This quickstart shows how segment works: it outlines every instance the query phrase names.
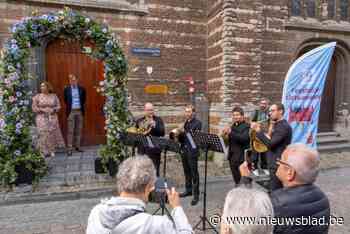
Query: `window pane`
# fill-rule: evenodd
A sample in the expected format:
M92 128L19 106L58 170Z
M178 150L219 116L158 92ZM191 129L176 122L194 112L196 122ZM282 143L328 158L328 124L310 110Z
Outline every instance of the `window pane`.
M347 20L348 16L348 0L341 0L340 3L340 14L341 20Z
M301 1L299 0L292 0L292 15L295 16L300 16L301 14Z
M328 9L327 7L328 14L328 18L334 18L335 16L335 0L328 0Z
M307 2L306 0L307 16L310 17L315 17L316 15L316 7L315 0L308 0Z

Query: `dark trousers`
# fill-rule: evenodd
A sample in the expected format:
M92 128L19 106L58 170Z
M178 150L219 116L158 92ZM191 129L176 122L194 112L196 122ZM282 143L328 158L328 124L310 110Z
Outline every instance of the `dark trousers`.
M198 162L199 152L192 153L188 150L184 149L181 154L182 161L185 177L185 181L186 191L191 193L193 189L193 195L196 197L200 196L199 195L199 179L198 166Z
M147 154L147 155L152 161L155 167L156 171L156 174L158 178L160 175L160 169L161 157L161 153L153 153L151 154Z
M241 177L241 175L239 169L240 165L244 162L239 160L235 159L233 156L229 158L229 161L230 167L234 182L237 184L239 184Z
M257 167L260 162L261 169L266 169L268 168L267 159L267 154L265 153L254 153L252 159L255 166L257 169Z

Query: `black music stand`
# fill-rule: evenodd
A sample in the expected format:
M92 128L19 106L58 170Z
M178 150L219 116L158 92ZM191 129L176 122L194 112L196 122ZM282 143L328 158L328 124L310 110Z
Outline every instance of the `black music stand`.
M174 141L163 137L159 137L151 136L151 141L153 142L154 146L161 149L161 151L164 151L163 157L164 157L163 171L163 175L165 182L167 181L166 174L166 168L167 156L167 152L169 151L177 153L180 152L180 144ZM169 216L170 214L165 205L166 201L165 202L165 198L161 197L160 202L160 207L152 214L156 214L161 208L162 212L162 215L164 215L164 211L166 211Z
M136 154L135 149L140 146L146 146L151 147L147 139L147 136L137 133L136 133L127 132L123 134L121 140L122 141L124 145L131 146L132 146L132 156L135 156Z
M204 215L200 216L200 220L194 227L194 229L198 229L199 230L204 231L208 229L212 229L215 233L219 233L218 232L214 226L210 223L206 215L206 200L207 192L206 194L207 178L207 169L208 157L208 153L209 149L211 151L224 153L225 151L223 140L218 136L214 134L209 134L201 132L192 132L192 134L194 141L198 147L199 147L205 151L205 170L204 181L203 202L203 214ZM206 223L208 223L210 227L206 229ZM200 228L200 224L202 224L202 228Z

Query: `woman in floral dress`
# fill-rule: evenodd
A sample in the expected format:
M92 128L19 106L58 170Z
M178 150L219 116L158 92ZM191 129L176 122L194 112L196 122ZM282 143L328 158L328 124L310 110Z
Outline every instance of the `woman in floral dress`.
M65 148L65 144L62 135L59 125L58 118L57 114L61 107L59 100L56 94L52 93L51 85L47 82L43 82L40 86L41 93L38 94L33 97L33 101L32 108L34 113L36 113L36 125L39 133L38 146L40 150L44 155L46 157L55 156L55 148Z

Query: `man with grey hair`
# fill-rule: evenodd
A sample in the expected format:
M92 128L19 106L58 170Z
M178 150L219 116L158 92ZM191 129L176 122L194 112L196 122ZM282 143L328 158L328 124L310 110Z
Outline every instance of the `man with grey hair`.
M156 178L156 173L155 168L151 160L145 156L136 156L125 160L120 166L117 175L117 187L119 195L102 202L93 208L88 219L87 234L146 234L158 233L181 234L188 234L193 233L187 218L180 204L180 200L179 195L174 188L167 190L169 205L173 208L170 216L162 216L152 215L145 212L146 205L150 193L154 190Z
M277 159L276 164L277 168L276 175L282 183L283 188L271 192L271 199L274 209L275 216L284 221L279 223L274 229L274 234L303 234L307 233L320 234L328 233L330 214L330 205L327 197L317 186L313 184L318 176L320 160L318 152L310 148L304 144L299 143L290 145L283 151L281 159ZM240 171L243 177L242 183L249 183L252 181L247 177L251 174L245 161L240 167ZM287 219L294 218L294 224L285 222ZM314 220L311 224L308 220ZM296 222L297 219L301 222Z
M271 223L268 222L268 218L273 217L273 209L271 201L267 193L255 189L251 189L239 187L233 189L228 193L226 197L225 202L223 213L221 221L221 234L272 234L273 227ZM245 218L254 219L258 222L255 223L251 223Z

